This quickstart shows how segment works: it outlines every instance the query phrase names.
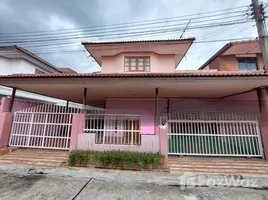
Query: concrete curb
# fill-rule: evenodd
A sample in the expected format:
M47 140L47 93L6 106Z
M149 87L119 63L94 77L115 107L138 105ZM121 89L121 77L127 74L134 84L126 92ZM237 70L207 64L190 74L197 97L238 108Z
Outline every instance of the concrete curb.
M268 176L240 175L232 175L210 174L181 173L157 172L140 172L130 171L110 170L106 170L91 168L54 168L40 167L20 165L0 165L0 173L23 174L23 175L32 174L41 174L51 176L73 177L78 178L85 179L89 179L91 178L99 180L120 182L124 183L151 184L174 186L182 188L199 187L217 187L215 186L233 187L268 190Z

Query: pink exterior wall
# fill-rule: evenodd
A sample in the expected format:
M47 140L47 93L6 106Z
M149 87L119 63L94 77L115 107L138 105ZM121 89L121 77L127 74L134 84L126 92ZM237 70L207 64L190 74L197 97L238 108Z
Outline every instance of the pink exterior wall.
M78 143L77 145L78 136L83 133L84 122L85 120L85 115L80 113L78 114L73 114L73 118L71 131L70 146L70 151L79 148Z
M159 152L160 150L160 145L159 136L157 135L142 135L141 138L141 144L139 145L123 145L101 144L96 144L95 139L95 133L83 133L84 120L85 116L84 114L73 114L72 128L71 131L70 150L81 149L86 149L99 151L110 150L134 151L141 152Z
M82 134L78 134L77 143L77 149L87 149L99 151L116 150L127 151L146 152L159 152L160 148L159 141L159 136L157 135L142 135L141 138L141 145L122 145L102 144L96 144L95 141L95 134L93 133L80 133Z
M256 91L250 91L252 92L248 92L224 98L222 101L223 104L225 109L227 110L234 111L245 111L250 112L259 113L259 105L258 96Z
M43 103L37 102L32 102L24 100L17 100L15 99L12 110L12 112L15 112L23 109L33 107L41 104Z
M157 132L159 130L155 130L155 120L154 116L155 114L155 99L153 98L107 98L106 101L106 109L115 110L122 110L127 111L130 113L137 113L141 115L141 134L155 134L155 131ZM159 99L158 108L158 112L160 116L166 108L166 100L164 99ZM156 129L158 129L158 126L156 126Z
M78 149L107 150L116 150L137 151L160 152L167 157L168 153L168 129L160 129L158 124L155 124L154 116L155 108L155 99L151 98L108 98L106 101L106 108L109 109L123 110L129 113L141 113L141 146L100 144L95 143L95 133L82 133L81 129L75 133L77 138L73 149ZM242 111L259 114L259 110L258 97L256 91L249 92L235 95L221 99L170 99L170 111L174 110L178 111L182 110L196 111L200 110L207 111L226 111L237 112ZM167 115L167 99L159 98L158 114L159 113L158 117ZM264 147L268 153L267 134L262 133L263 137ZM226 128L221 131L222 134L226 134ZM266 133L266 128L261 130ZM75 123L81 123L80 119ZM157 123L160 121L157 118Z
M21 100L15 99L13 103L12 112L16 112L16 111L31 107L36 106L41 104L43 103L37 102L32 102L24 100ZM0 113L3 112L8 112L9 106L11 99L7 97L3 97L1 100L0 109Z
M11 130L13 115L13 113L6 112L4 113L0 113L0 148L3 147L4 147L8 146L8 142L9 136Z
M248 92L235 95L220 99L170 99L170 110L207 110L234 111L249 111L259 112L259 108L257 92L255 91L250 91L252 92Z
M108 98L106 101L106 109L117 110L122 110L129 111L129 113L134 112L132 113L137 113L141 115L141 134L154 134L155 132L154 124L154 120L155 104L153 99L119 99L111 98L113 99Z
M101 66L102 64L101 72L104 73L133 73L131 72L124 72L124 57L127 56L149 56L150 58L150 66L151 70L150 72L160 72L166 73L171 72L175 72L175 59L174 55L160 55L150 52L146 52L142 53L121 53L115 56L103 57L102 56L102 61Z

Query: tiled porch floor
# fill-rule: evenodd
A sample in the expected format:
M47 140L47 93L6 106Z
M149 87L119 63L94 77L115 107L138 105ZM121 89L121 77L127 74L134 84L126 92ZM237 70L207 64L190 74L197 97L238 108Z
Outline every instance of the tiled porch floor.
M37 166L50 167L58 167L67 162L68 158L68 155L69 151L56 150L38 149L28 149L22 148L13 152L0 156L0 164L8 164L29 165Z
M266 160L255 158L249 158L217 157L187 157L169 156L168 161L171 173L191 172L194 173L205 173L203 174L210 173L225 174L248 175L268 175L268 160Z

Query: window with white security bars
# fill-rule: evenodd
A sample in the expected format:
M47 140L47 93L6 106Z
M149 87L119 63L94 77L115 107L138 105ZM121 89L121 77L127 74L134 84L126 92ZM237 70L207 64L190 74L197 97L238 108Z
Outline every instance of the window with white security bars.
M140 132L140 116L134 115L110 114L104 113L106 114L90 114L86 115L84 133L92 133L96 134L96 144L107 144L130 145L140 145L141 141Z

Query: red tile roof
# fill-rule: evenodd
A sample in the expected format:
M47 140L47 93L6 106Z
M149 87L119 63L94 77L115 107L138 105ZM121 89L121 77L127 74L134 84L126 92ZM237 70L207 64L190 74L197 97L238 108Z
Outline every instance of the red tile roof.
M65 77L78 77L99 78L159 78L164 77L162 78L190 77L242 77L263 76L268 76L264 71L246 71L240 72L242 71L226 72L222 71L214 72L201 71L199 72L186 72L178 73L180 72L172 73L77 73L49 74L20 74L4 75L0 76L0 79L24 78L28 79L29 78L55 78L60 77L58 78Z
M135 43L150 42L167 42L182 41L193 41L197 38L194 37L190 37L192 38L175 39L158 40L144 40L128 41L109 41L97 42L99 41L93 42L84 42L80 43L83 45L90 44L111 44L126 43Z

